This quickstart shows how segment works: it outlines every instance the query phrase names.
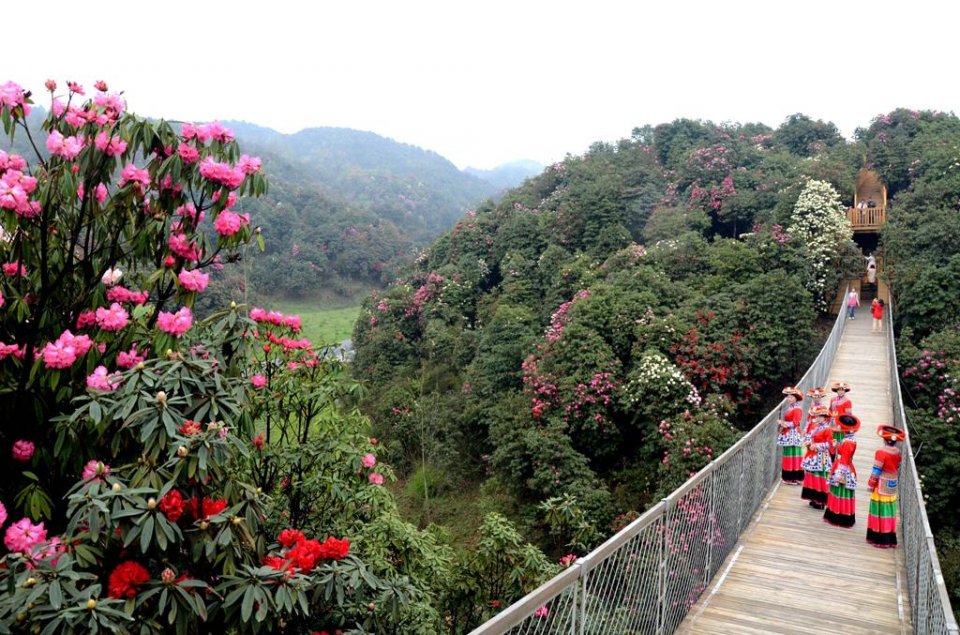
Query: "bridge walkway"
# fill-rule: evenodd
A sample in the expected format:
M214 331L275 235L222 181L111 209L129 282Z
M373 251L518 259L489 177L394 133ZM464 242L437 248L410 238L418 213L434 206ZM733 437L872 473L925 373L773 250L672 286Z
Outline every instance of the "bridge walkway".
M828 377L830 381L841 379L850 383L853 412L863 423L857 437L858 447L854 460L860 483L857 493L857 523L852 529L836 528L822 521L822 512L813 509L800 499L800 487L776 485L696 605L692 608L677 632L688 634L805 634L840 633L852 635L912 633L902 549L877 549L865 542L869 495L866 485L875 452L882 443L875 433L877 425L893 421L886 333L871 333L871 318L864 306L855 320L848 322Z

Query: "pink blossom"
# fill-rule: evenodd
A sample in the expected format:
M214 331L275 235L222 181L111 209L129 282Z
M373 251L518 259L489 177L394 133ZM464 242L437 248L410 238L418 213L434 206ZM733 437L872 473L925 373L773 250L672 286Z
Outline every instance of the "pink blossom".
M283 325L289 327L295 334L301 330L301 317L298 315L289 315L284 317L282 321Z
M133 291L120 286L112 286L107 291L107 299L112 302L129 303L133 303L139 305L145 304L150 294L146 291Z
M261 374L255 374L251 376L250 381L251 385L256 389L260 389L264 388L267 384L267 380L265 376Z
M56 81L52 79L47 79L44 84L46 89L51 92L55 91L57 87Z
M78 82L68 81L67 83L69 91L72 93L75 93L82 96L86 96L83 87Z
M27 553L36 545L46 540L47 533L42 522L34 525L28 518L24 518L7 528L4 538L4 544L10 552L16 552Z
M178 276L181 286L190 291L195 292L203 292L207 287L209 279L209 275L202 272L198 269L193 270L182 270Z
M173 253L186 260L192 262L198 261L201 255L196 244L189 241L185 234L181 233L171 233L168 240L168 246Z
M545 605L540 607L534 612L534 616L540 619L546 618L549 614L549 609Z
M77 329L84 328L95 325L97 321L95 310L88 310L81 312L77 319Z
M128 144L118 136L111 136L105 131L101 131L96 135L94 143L96 148L109 156L118 156L124 153ZM146 185L149 186L149 180ZM121 182L121 187L123 186L123 182Z
M150 178L148 170L138 168L132 163L125 166L122 171L119 185L122 189L128 182L138 186L143 190L149 189L150 185Z
M376 465L377 461L375 456L371 453L367 453L362 457L361 462L364 468L371 468Z
M198 127L203 130L204 135L208 138L222 143L226 143L234 139L234 134L232 130L224 126L218 121L214 121L200 126Z
M56 118L60 118L66 111L67 106L62 100L58 99L53 99L51 107L53 113Z
M94 84L95 89L102 92L106 92L108 90L108 86L104 80L97 80Z
M17 261L2 264L2 269L4 276L8 277L27 276L27 271L25 267Z
M19 462L26 462L30 460L34 454L35 450L35 444L27 440L21 439L13 443L12 450L12 455L13 459Z
M59 156L67 160L73 160L80 152L85 144L84 140L75 136L65 137L57 130L52 130L49 135L46 142L46 149L54 155Z
M177 149L177 154L181 157L182 161L188 165L191 165L195 163L199 160L200 156L199 150L190 144L180 143Z
M105 331L117 331L123 329L128 323L129 319L129 315L119 303L113 302L109 308L100 307L96 309L96 318L98 326Z
M193 203L187 203L176 208L175 213L186 221L188 221L195 227L204 221L205 213L202 211L198 211Z
M96 186L95 191L95 198L98 204L103 204L107 197L108 193L106 186L102 182Z
M41 352L46 367L57 369L68 368L80 357L86 354L93 343L87 335L75 336L68 330L62 333L55 342L48 343Z
M368 481L372 484L376 486L381 486L384 482L384 478L382 474L375 472L371 472L368 476Z
M209 156L201 162L199 168L202 177L211 182L220 184L230 189L236 189L241 185L245 177L245 173L241 169L235 168L226 163L220 163L215 161L212 157Z
M0 342L0 361L1 361L11 356L17 359L23 359L26 353L25 346L19 346L15 343L7 344Z
M7 107L11 110L19 106L23 107L25 114L29 114L29 105L25 103L26 96L22 87L11 81L9 81L4 84L0 85L0 107Z
M145 357L146 356L138 354L137 346L134 344L129 351L124 352L120 352L117 358L117 364L120 368L129 369L144 361Z
M82 472L82 479L87 480L94 478L102 479L110 474L111 468L106 464L100 461L94 459L87 462Z
M86 384L88 388L100 391L113 391L120 385L121 381L119 374L110 375L106 367L101 365L96 368L94 372L86 378Z
M242 154L237 164L237 167L246 174L254 174L262 169L262 160L258 157L251 157L245 154Z
M160 311L157 321L157 329L175 336L181 335L191 328L192 324L192 315L189 307L183 307L175 313L165 312Z
M217 233L221 236L227 237L236 234L244 225L249 224L249 218L244 215L240 215L225 209L219 214L214 222L214 227Z

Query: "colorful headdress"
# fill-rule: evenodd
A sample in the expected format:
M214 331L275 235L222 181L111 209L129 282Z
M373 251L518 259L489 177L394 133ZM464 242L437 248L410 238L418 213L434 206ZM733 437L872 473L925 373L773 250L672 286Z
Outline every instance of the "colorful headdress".
M850 414L845 414L837 417L837 423L841 430L846 433L852 433L859 430L861 423L858 417Z
M815 400L820 400L826 397L827 393L822 387L816 387L816 388L808 390L806 394Z
M829 408L825 406L812 406L809 411L809 415L814 416L824 416L829 417L830 413Z
M884 424L880 424L877 429L877 433L882 439L900 442L905 439L905 432L897 427Z
M834 381L831 386L831 391L836 392L842 387L846 392L850 392L851 390L850 384L844 381Z
M787 386L782 390L782 394L787 395L794 395L800 402L803 398L803 392L796 388L797 387Z

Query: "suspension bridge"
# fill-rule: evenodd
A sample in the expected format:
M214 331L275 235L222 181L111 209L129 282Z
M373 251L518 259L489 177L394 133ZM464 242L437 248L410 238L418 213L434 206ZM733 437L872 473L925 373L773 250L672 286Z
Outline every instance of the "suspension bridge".
M847 530L823 523L822 514L801 501L799 488L780 485L780 453L776 443L778 406L732 447L651 509L570 567L475 630L470 635L530 634L612 635L820 633L958 635L923 502L900 393L891 314L882 333L870 332L870 317L865 309L858 320L849 321L841 311L821 352L797 386L804 391L838 378L852 383L853 412L863 421L854 462L862 484L857 492L857 525ZM879 423L888 423L907 430L899 481L898 549L876 549L864 541L870 492L865 486L880 440L873 433Z

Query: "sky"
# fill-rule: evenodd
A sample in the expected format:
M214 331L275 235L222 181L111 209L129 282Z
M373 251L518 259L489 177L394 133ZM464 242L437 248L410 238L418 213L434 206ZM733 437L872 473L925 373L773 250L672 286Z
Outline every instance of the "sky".
M44 79L73 80L90 87L97 78L124 92L131 110L141 115L187 121L242 120L290 133L309 127L334 126L367 130L440 153L460 167L490 168L509 160L532 159L548 164L585 151L592 143L629 137L634 127L687 117L722 122L762 122L774 127L795 112L834 122L847 137L878 114L900 107L960 112L960 82L956 82L956 27L960 4L952 0L897 2L846 0L792 2L580 0L576 2L528 0L421 0L273 1L169 0L154 2L106 0L84 3L49 0L42 3L4 2L4 53L0 76L34 91L37 104L45 105Z

